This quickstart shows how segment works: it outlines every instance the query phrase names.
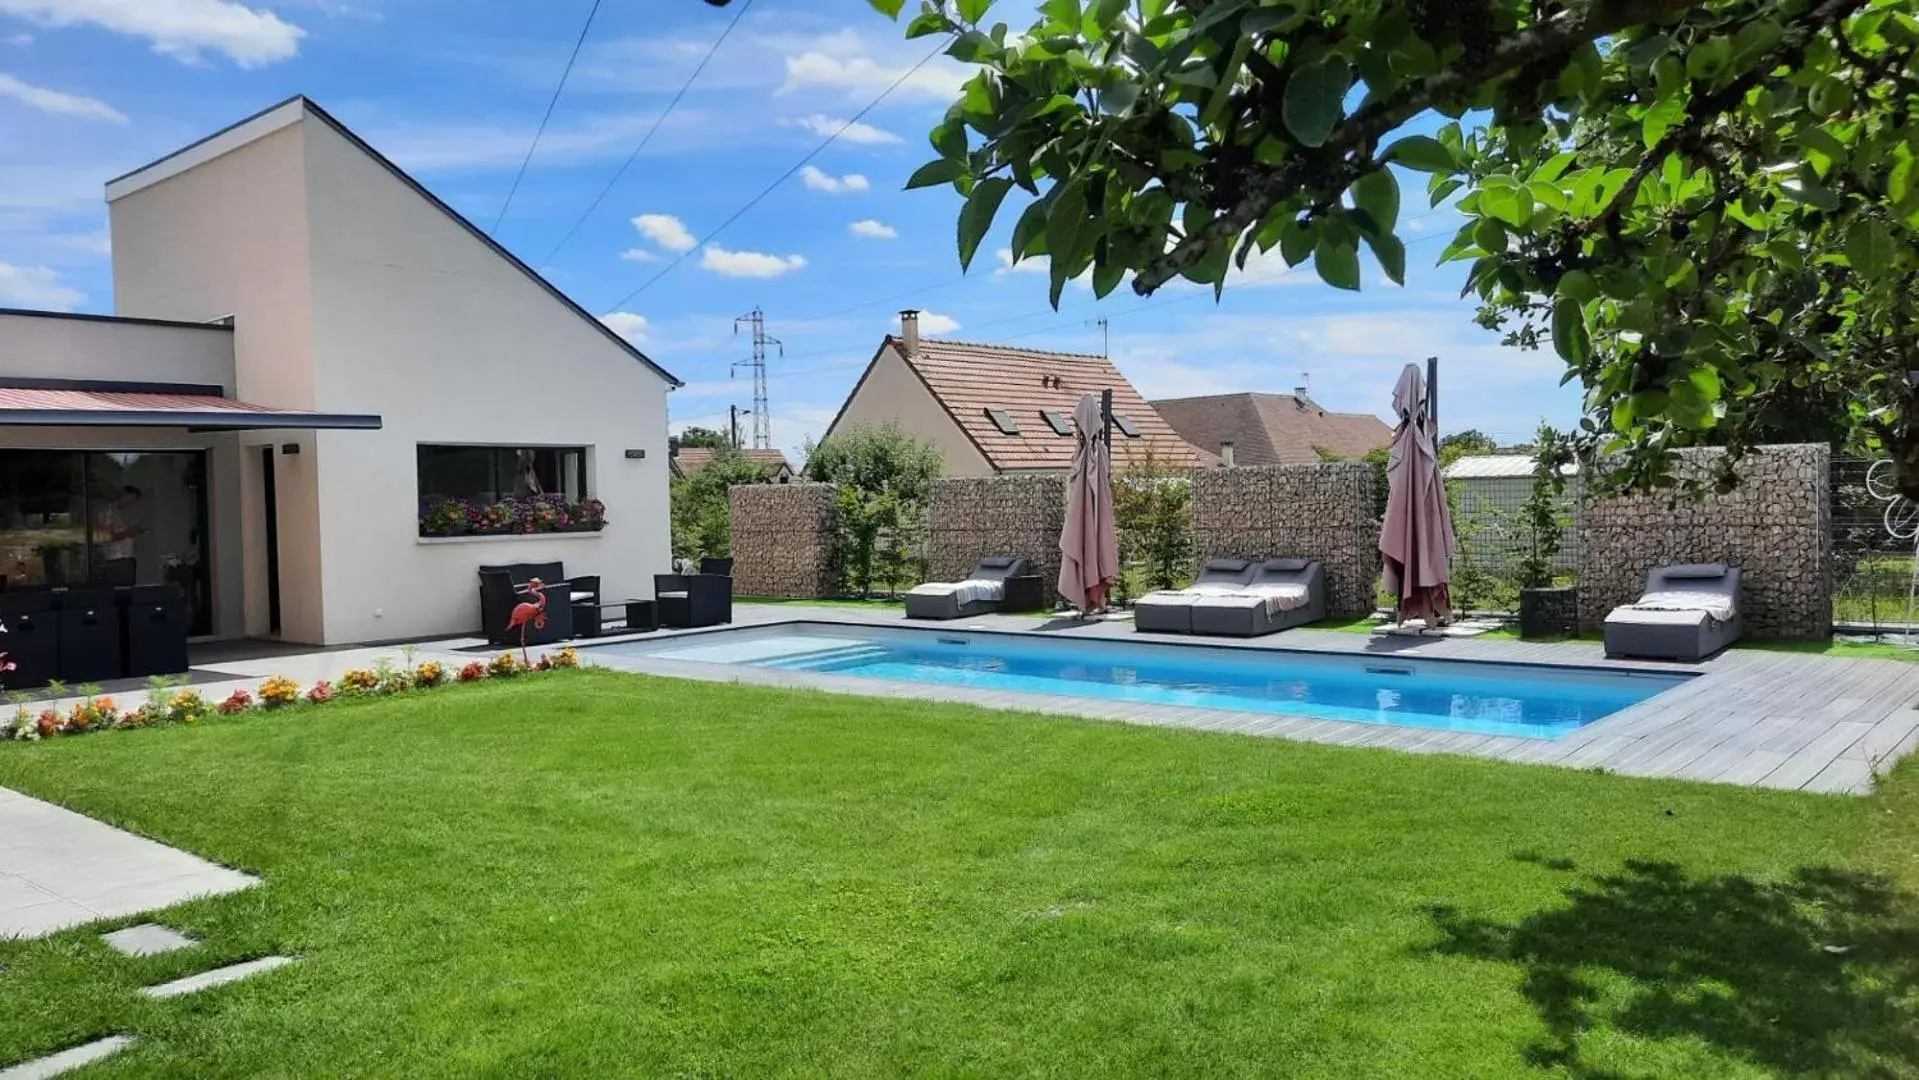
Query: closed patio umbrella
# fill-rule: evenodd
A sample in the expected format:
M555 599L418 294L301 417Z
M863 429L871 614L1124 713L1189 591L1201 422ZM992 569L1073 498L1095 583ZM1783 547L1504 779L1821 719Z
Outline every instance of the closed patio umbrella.
M1082 613L1105 607L1108 592L1119 573L1115 515L1111 479L1110 452L1100 405L1092 394L1083 395L1075 410L1076 447L1067 487L1064 525L1059 545L1063 560L1057 586L1063 598Z
M1436 434L1425 379L1418 364L1407 363L1394 389L1393 408L1399 422L1390 445L1388 470L1389 492L1380 541L1385 588L1397 598L1397 620L1423 618L1430 626L1449 622L1451 612L1448 560L1455 550L1455 538L1437 460Z

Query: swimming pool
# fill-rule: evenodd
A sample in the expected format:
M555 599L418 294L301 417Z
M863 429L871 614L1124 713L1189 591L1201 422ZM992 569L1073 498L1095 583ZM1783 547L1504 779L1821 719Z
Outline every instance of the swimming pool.
M819 624L708 632L665 641L633 641L597 647L594 653L736 665L897 681L1155 704L1308 716L1314 718L1550 739L1558 737L1686 681L1689 676L1643 672L1188 645L1064 639L1019 633L960 632Z

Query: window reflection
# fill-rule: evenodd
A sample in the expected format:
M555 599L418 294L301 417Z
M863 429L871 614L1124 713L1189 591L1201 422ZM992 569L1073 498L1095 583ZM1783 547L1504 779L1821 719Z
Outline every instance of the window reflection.
M108 452L0 450L0 573L7 589L174 583L183 587L192 610L192 633L211 633L211 592L207 553L206 453L200 451Z

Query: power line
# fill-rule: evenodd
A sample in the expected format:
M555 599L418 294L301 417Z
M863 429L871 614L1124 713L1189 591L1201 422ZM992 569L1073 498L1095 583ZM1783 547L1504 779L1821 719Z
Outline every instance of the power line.
M573 238L588 219L593 215L630 167L640 155L666 119L674 110L751 6L753 0L745 0L736 13L627 158L595 197L584 213L576 220L550 252L541 260L540 265L548 264Z
M514 198L561 95L601 4L601 0L594 0L588 16L577 39L558 84L547 106L532 142L522 162L489 235L496 233Z
M696 242L694 246L680 253L651 278L609 306L608 310L620 309L680 265L690 253L703 247L826 149L838 136L860 120L935 56L953 39L949 36L898 77L876 98L858 111L797 162Z

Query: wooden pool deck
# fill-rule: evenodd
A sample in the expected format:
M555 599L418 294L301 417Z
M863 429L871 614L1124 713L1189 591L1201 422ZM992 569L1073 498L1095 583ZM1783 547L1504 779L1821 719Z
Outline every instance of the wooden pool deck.
M1065 638L1202 643L1232 648L1521 663L1696 674L1687 682L1557 739L1548 740L1275 715L1268 713L1155 705L589 652L589 661L612 668L681 677L965 703L989 707L1423 753L1458 753L1524 763L1834 794L1866 794L1879 774L1919 743L1919 663L1850 659L1754 649L1734 649L1700 664L1607 660L1597 642L1538 643L1470 638L1382 637L1305 628L1249 640L1135 634L1130 621L1090 621L999 615L936 623L908 622L898 610L781 604L738 604L732 629L797 622L1033 633ZM660 642L702 630L644 635L637 640Z

